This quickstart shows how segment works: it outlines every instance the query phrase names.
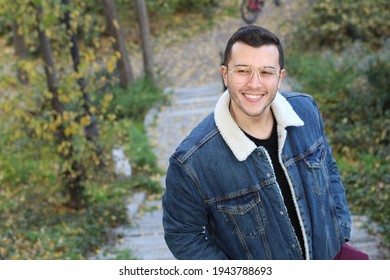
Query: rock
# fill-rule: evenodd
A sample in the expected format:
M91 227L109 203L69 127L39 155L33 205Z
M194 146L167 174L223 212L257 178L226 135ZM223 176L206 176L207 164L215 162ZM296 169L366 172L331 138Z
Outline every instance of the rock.
M120 148L114 148L112 151L112 155L114 163L114 171L116 176L119 177L130 178L132 174L132 172L131 165L129 160L126 156L122 147L118 147Z

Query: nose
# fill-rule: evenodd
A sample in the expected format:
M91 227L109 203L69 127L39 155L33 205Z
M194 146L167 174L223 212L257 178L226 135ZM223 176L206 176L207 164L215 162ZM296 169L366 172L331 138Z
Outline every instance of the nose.
M247 83L248 85L257 86L262 85L262 82L259 71L257 70L258 71L254 71L249 79Z

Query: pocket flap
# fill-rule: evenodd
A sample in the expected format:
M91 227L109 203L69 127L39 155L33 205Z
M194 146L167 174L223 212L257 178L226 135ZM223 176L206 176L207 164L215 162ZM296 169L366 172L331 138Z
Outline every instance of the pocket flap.
M231 194L224 197L217 201L217 206L219 211L230 214L237 215L243 215L251 209L258 203L260 202L260 196L257 189L253 189L251 190L241 191L237 193Z

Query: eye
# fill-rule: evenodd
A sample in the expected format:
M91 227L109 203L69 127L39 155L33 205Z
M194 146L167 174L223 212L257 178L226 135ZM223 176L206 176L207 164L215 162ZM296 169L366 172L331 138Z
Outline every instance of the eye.
M263 69L260 71L260 75L265 77L266 76L274 76L276 75L276 71L275 71L271 69Z
M247 67L238 67L234 69L234 72L241 75L251 75L252 71L251 68Z

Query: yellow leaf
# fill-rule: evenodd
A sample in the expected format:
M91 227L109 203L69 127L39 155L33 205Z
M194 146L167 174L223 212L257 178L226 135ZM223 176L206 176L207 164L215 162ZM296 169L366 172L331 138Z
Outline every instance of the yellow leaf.
M87 116L82 117L80 120L80 124L83 126L88 126L90 124L91 120L90 116L87 115Z
M12 108L11 104L7 102L4 104L4 109L6 113L7 113L11 112Z
M117 20L113 20L113 24L116 29L120 29L120 26Z
M114 114L109 114L108 117L108 119L112 121L116 119L116 115Z
M104 102L108 102L107 103L111 101L113 99L113 95L111 94L106 94L104 97Z
M36 136L40 136L42 132L42 130L40 126L39 125L35 127L35 133L38 135Z
M17 32L19 36L23 36L24 33L22 27L21 29L20 25L17 31Z
M110 73L112 73L114 70L116 66L116 63L117 61L115 57L112 57L107 64L107 71Z
M50 38L51 38L52 34L51 30L47 29L45 31L46 36Z
M54 96L53 95L50 91L46 90L44 93L44 96L48 98L49 99L50 99Z

